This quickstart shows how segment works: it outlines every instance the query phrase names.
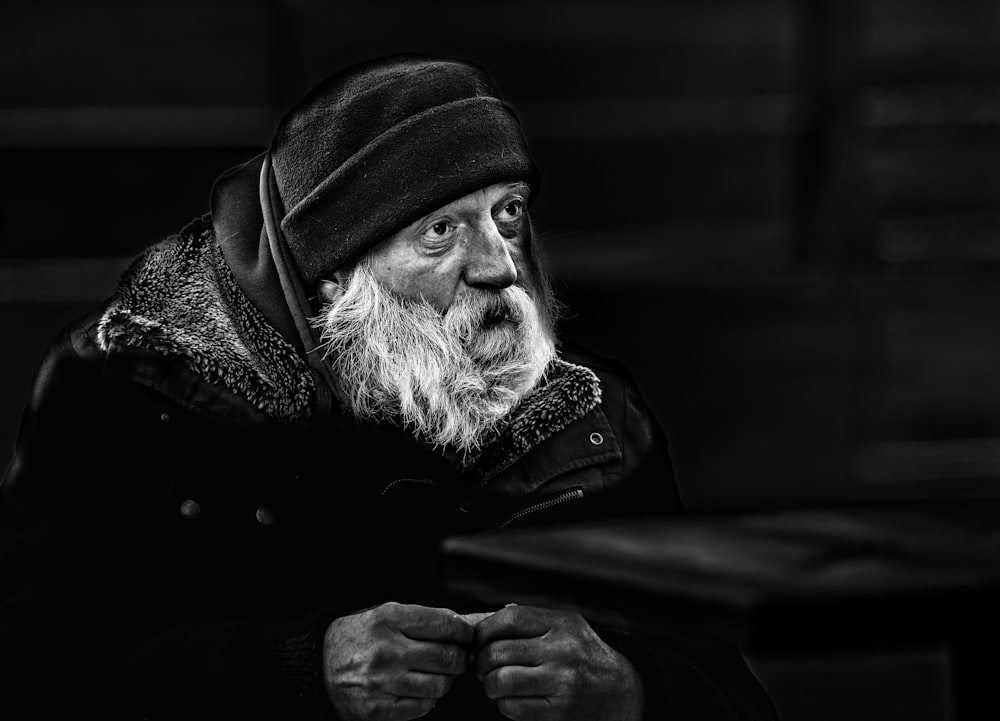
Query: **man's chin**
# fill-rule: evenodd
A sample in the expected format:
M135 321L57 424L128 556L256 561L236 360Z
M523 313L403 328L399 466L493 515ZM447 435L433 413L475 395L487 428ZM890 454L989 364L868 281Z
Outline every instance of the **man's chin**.
M521 325L515 321L504 319L483 324L472 338L466 345L467 352L478 361L488 363L492 360L510 359L523 345L525 339Z
M516 334L522 326L519 322L509 318L501 318L484 323L480 329L480 333L487 333L501 332L509 334Z

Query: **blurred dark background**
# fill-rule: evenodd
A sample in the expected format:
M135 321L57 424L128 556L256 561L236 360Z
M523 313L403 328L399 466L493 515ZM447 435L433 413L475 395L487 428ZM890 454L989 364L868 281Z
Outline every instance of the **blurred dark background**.
M215 175L263 150L278 115L332 69L375 55L403 51L451 54L479 61L493 73L518 111L545 179L534 213L570 311L563 334L628 362L670 437L679 481L691 509L705 513L913 498L997 495L1000 482L1000 337L995 326L1000 290L1000 6L995 0L619 0L615 2L414 3L302 0L124 1L7 0L0 12L0 333L0 443L10 448L34 367L58 326L108 296L127 258L204 211ZM948 713L942 651L930 649L913 655L760 663L788 719L864 718L941 719ZM842 691L849 675L856 693Z

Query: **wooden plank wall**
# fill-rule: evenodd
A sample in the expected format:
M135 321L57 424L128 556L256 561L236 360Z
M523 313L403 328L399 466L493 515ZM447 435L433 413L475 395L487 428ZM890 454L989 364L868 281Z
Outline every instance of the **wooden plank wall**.
M997 4L986 0L624 0L620 2L516 2L488 8L455 2L325 2L320 0L172 2L13 0L0 9L0 161L0 328L23 341L3 363L2 438L11 438L30 371L56 323L109 293L124 259L206 210L209 185L220 171L262 150L281 111L330 70L366 57L401 50L459 55L488 66L520 113L546 182L534 213L570 309L564 333L628 360L671 437L679 477L691 507L705 511L916 495L990 492L997 473L1000 343L992 323L997 299L1000 94Z

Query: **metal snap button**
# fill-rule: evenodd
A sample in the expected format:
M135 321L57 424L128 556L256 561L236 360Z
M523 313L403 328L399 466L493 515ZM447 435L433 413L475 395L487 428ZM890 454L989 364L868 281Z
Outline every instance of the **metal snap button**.
M594 432L590 434L589 439L592 444L596 446L603 444L604 438L602 434L598 432Z
M471 503L467 501L463 502L459 505L459 510L463 513L469 513L471 510Z
M170 422L171 418L169 414L164 412L160 416L160 420L165 423Z
M270 509L263 507L257 509L255 515L258 522L262 525L267 526L272 525L275 521L275 517L273 513Z
M198 517L201 511L200 505L197 501L189 499L183 502L180 507L180 511L181 515L188 519L192 520Z

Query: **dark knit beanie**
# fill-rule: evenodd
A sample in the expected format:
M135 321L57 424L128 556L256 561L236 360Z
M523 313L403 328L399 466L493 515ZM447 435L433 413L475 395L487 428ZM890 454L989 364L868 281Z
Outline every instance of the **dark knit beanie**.
M462 60L414 55L399 55L356 64L324 80L282 118L270 147L274 173L284 212L280 225L304 282L308 286L353 262L375 245L437 208L481 188L502 181L525 180L536 195L540 180L514 111L503 99L494 81L482 67Z

